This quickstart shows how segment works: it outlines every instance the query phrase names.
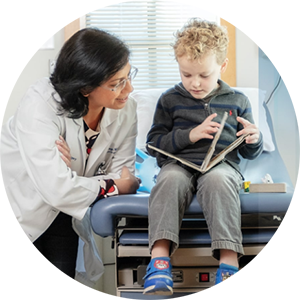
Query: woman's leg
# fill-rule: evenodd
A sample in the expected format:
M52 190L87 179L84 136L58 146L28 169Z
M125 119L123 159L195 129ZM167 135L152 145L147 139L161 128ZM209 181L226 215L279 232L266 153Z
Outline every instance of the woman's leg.
M50 262L67 275L73 278L75 278L76 261L77 257L78 241L78 236L75 232L72 227L72 217L61 212L60 213L53 222L50 226L34 243L36 247Z
M0 258L2 275L1 280L1 286L3 295L7 295L8 299L57 300L74 300L74 279L77 253L78 237L72 228L71 217L64 214L60 213L45 233L32 244L24 244L0 245Z

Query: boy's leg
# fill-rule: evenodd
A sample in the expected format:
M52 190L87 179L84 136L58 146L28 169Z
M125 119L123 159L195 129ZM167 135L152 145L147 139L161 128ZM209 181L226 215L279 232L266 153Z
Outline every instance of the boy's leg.
M157 240L154 244L153 248L152 246L151 258L163 257L167 257L170 255L170 251L171 241L166 239L160 239L162 240Z
M194 186L195 182L195 176L182 167L175 163L170 163L164 166L163 166L157 178L157 183L152 189L149 199L149 210L148 214L149 220L149 248L152 253L155 246L155 242L161 240L167 240L171 241L171 248L169 252L171 255L177 249L179 241L179 232L181 225L183 216L186 208L190 203L193 197L195 190Z
M198 177L197 184L197 198L202 208L212 240L212 244L213 256L219 260L220 258L220 249L230 250L239 254L243 254L241 227L241 212L239 194L242 182L242 176L232 167L226 163L221 163L206 173Z
M237 271L238 263L238 256L243 254L241 226L241 214L239 194L242 182L242 177L235 169L226 163L222 163L213 168L209 172L199 176L197 183L197 198L203 210L204 216L206 220L212 241L213 256L220 260L220 266L225 267L232 266L235 272L230 269L230 273L226 268L221 272L225 277L233 274Z
M149 200L149 245L152 257L151 261L148 266L144 286L144 294L171 295L173 292L172 288L173 286L171 270L171 265L169 256L177 249L179 241L179 232L185 208L189 205L193 196L194 188L194 176L189 172L175 163L170 163L162 168L157 178L157 183L153 188Z
M237 252L233 251L234 250L220 249L220 264L225 263L223 264L232 265L234 266L237 267L239 266L238 261L238 256Z

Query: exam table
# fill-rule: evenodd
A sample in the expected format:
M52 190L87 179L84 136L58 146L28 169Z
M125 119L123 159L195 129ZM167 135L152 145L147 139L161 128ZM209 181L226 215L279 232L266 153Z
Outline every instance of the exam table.
M195 197L185 213L180 234L180 246L171 259L173 267L174 295L161 297L143 295L143 277L146 271L146 267L150 260L150 255L148 247L148 203L149 193L144 191L133 195L122 195L101 200L92 207L91 214L91 222L94 233L103 237L113 237L114 248L116 259L116 286L117 296L134 299L141 299L145 298L158 299L179 297L203 290L214 285L214 279L218 265L218 261L212 258L210 245L211 241L201 207ZM267 120L275 147L275 151L265 151L256 159L251 161L241 158L241 171L246 181L250 181L259 184L266 173L270 174L275 183L286 183L286 192L280 193L249 193L241 189L240 194L242 217L242 225L243 243L245 254L240 260L240 268L245 267L264 247L270 240L281 223L287 211L293 195L294 189L288 173L277 147L274 134L271 117L265 104L263 102Z

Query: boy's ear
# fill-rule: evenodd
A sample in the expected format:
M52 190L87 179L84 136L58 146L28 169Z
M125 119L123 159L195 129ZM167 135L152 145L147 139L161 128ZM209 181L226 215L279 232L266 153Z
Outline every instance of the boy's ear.
M226 71L228 64L229 60L230 59L226 58L221 66L220 72L223 73Z

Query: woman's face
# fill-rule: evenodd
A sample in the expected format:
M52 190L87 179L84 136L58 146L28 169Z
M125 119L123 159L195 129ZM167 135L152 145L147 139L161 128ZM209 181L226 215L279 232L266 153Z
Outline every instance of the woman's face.
M100 86L96 88L91 92L90 92L88 96L89 104L89 111L94 110L102 110L104 107L112 109L122 109L125 105L128 99L129 94L134 90L131 84L130 80L127 80L124 88L120 90L112 91L115 86L123 80L128 78L132 66L128 62L126 66L115 74L114 76Z

